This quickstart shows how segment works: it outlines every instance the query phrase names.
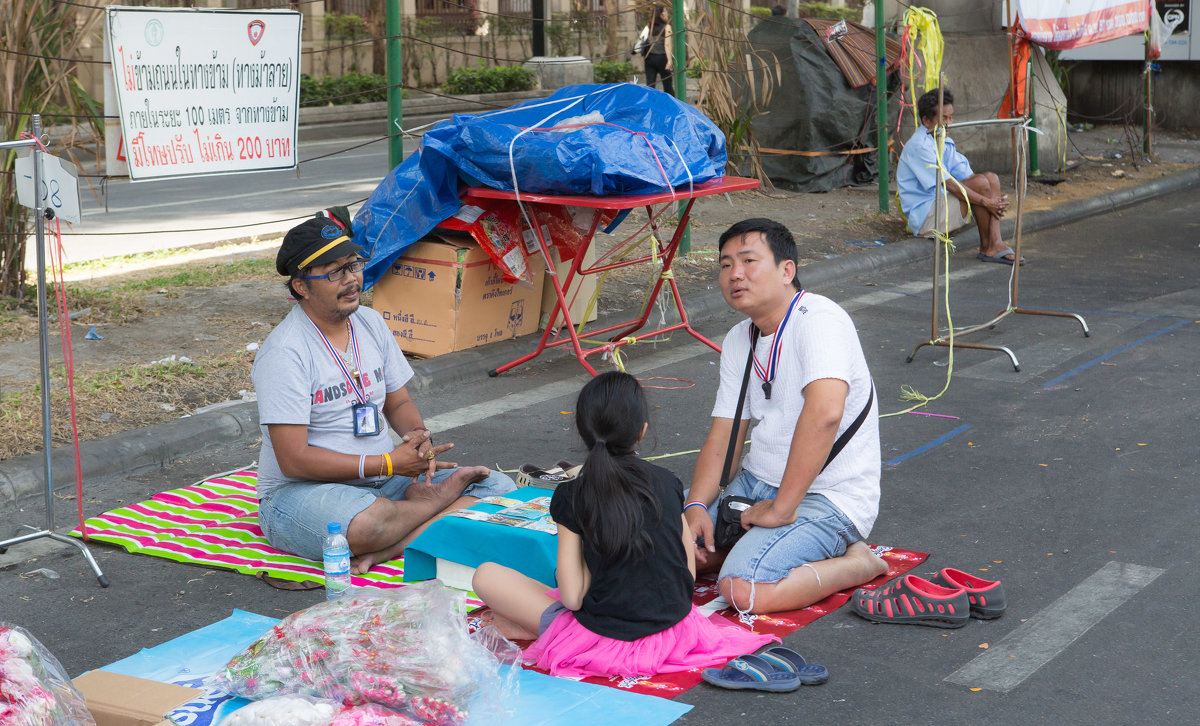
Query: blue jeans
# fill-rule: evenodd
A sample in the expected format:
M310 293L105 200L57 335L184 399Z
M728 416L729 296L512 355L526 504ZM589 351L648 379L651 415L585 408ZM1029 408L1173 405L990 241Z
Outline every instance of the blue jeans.
M406 491L412 482L412 477L396 475L384 481L377 487L329 483L283 484L272 490L260 502L259 525L272 547L320 562L328 523L341 523L343 533L348 532L351 520L380 497L395 501L404 500ZM482 497L505 494L516 489L515 483L505 474L491 470L488 478L468 486L463 492L464 496ZM434 483L444 481L457 469L446 469L435 472Z
M755 583L776 583L787 577L793 568L844 555L849 545L862 539L853 522L821 494L808 493L798 507L796 522L776 528L753 526L731 549L721 568L719 581L732 577ZM773 500L779 489L759 480L744 469L730 484L718 501L729 496L743 496L756 501ZM709 512L715 522L720 506L713 506Z

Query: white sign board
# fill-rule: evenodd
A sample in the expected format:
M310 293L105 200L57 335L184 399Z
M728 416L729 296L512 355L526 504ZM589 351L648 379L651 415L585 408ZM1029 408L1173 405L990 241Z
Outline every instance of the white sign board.
M131 180L140 180L253 171L290 169L296 167L301 14L294 11L236 11L193 9L166 10L109 6L106 10L106 24L122 134L118 155L127 161Z
M40 207L52 210L57 218L75 224L81 222L79 193L77 178L72 168L75 165L48 154L43 153L38 155L42 162L42 167L39 172L40 192ZM16 158L15 163L15 172L17 181L18 201L23 206L36 209L33 179L33 153Z

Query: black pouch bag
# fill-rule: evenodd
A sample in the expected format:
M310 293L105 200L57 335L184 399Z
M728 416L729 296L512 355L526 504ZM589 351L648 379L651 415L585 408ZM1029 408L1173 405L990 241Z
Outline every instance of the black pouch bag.
M730 549L746 532L741 523L741 514L755 503L752 499L739 496L727 496L720 501L714 532L714 545L720 549Z

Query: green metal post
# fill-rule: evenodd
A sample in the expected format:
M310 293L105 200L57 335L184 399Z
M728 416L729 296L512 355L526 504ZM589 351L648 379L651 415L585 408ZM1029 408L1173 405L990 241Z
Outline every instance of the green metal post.
M1035 90L1032 80L1032 59L1027 66L1027 77L1030 81L1028 85L1029 91L1029 123L1028 138L1029 160L1029 174L1033 177L1040 176L1039 158L1037 136Z
M672 22L674 86L676 98L687 104L687 81L686 28L684 10L684 0L672 0ZM690 228L685 228L682 235L679 250L683 254L690 252ZM677 208L681 218L687 206L687 202L680 202Z
M877 159L879 202L879 210L884 213L888 213L889 199L889 164L887 142L886 68L886 49L884 29L884 1L875 0L875 24L877 67L876 80L877 128Z
M401 40L402 24L402 0L386 0L386 65L388 89L387 95L388 107L388 143L389 169L395 168L403 161L403 139L401 131L403 125L402 106L402 97L403 89Z
M1150 56L1150 46L1149 29L1145 35L1145 59L1144 63L1145 89L1146 94L1144 108L1143 151L1146 156L1150 156L1152 149L1151 139L1152 119L1153 110L1152 105L1152 60Z
M686 52L686 29L683 0L673 0L672 27L673 48L670 52L674 55L673 69L674 73L674 85L676 98L686 103L687 99Z

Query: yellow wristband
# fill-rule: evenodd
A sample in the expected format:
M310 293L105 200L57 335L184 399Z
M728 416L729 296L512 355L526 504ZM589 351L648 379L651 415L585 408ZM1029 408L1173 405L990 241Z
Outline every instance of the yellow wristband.
M382 455L386 464L386 476L390 478L393 474L393 466L391 458L389 453L385 453Z

